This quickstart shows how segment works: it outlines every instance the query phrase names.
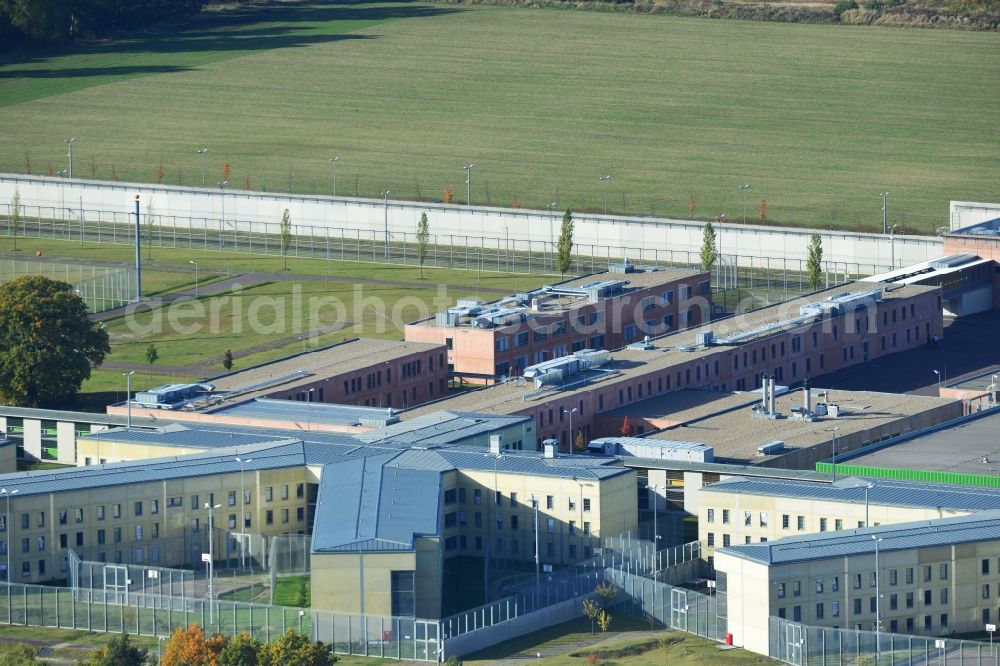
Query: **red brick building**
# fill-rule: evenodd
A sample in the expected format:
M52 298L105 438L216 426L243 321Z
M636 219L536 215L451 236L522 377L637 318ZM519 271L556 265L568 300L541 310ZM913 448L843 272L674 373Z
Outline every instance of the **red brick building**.
M614 349L642 339L645 335L659 335L692 327L708 319L712 309L709 273L675 269L642 269L624 263L607 272L575 279L487 304L476 301L460 301L454 307L431 318L408 324L405 329L405 340L446 345L449 368L453 376L475 382L488 383L500 378L520 376L526 367L585 349Z

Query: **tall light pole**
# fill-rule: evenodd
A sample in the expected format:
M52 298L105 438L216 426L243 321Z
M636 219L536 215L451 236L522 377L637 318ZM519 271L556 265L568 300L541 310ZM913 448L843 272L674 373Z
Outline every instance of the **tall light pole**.
M883 191L881 195L883 199L882 213L883 221L883 233L887 233L888 228L887 221L887 203L888 197L890 193L887 191Z
M389 259L389 238L388 215L388 196L391 192L387 189L380 194L384 200L384 228L385 232L384 253L384 258Z
M937 376L937 387L938 397L942 396L941 395L941 382L942 374L940 370L935 369L931 371Z
M206 160L208 152L207 146L197 150L197 153L202 156L202 187L204 188L206 185Z
M9 490L5 487L0 488L0 495L5 496L5 528L7 532L6 565L6 581L9 583L11 579L10 566L11 539L12 529L9 518L10 514L10 497L20 491L16 489ZM10 587L8 584L8 599L10 595Z
M569 449L570 456L573 454L573 449L575 445L575 435L572 424L573 420L573 413L577 412L579 408L574 408L570 410L563 409L563 411L569 414L569 430L570 434Z
M534 558L536 573L536 596L540 591L540 562L539 539L539 500L533 493L531 497L533 506L534 522L533 520L534 534Z
M876 653L879 653L879 635L882 626L881 619L880 588L879 555L879 546L883 539L875 535L871 535L875 545L875 576L876 598L876 617L874 630L876 634Z
M898 225L893 224L890 228L889 233L889 237L891 253L891 270L895 270L895 264L894 241L894 233Z
M76 139L74 137L65 139L65 143L67 144L68 148L68 152L67 156L68 160L68 177L71 178L73 177L73 145Z
M240 469L241 491L240 495L241 509L241 534L240 559L240 563L241 571L245 571L245 548L244 541L247 537L245 530L246 526L245 513L245 507L246 503L244 478L245 464L252 462L253 458L246 458L236 457L235 461L240 464Z
M653 540L654 550L651 565L652 563L651 570L656 571L656 555L658 548L658 542L660 538L658 531L658 502L659 498L658 494L659 486L655 484L645 486L647 490L653 490L654 526L654 536Z
M606 175L598 178L601 182L602 180L604 184L604 214L607 215L608 205L607 207L608 191L609 183L612 178L611 174Z
M126 399L127 409L127 428L131 429L131 389L130 384L131 380L131 376L135 374L135 369L121 373L125 376L127 385Z
M199 280L199 267L197 262L193 260L189 260L189 264L191 264L195 266L195 298L199 297L198 296Z
M468 163L463 168L466 172L467 198L467 206L471 206L471 195L472 173L472 169L477 165L474 163Z
M312 398L315 388L310 388L307 392L307 431L311 431L311 406Z
M837 432L839 429L839 425L834 427L827 430L833 433L832 444L832 456L831 460L832 464L833 482L836 482L836 463L837 447L836 449L837 442L836 438L837 436Z
M142 279L141 266L141 236L140 213L140 194L134 195L135 209L135 257L136 279L136 303L141 302L141 283Z
M332 167L332 194L335 198L336 194L336 162L343 158L339 154L329 159Z
M746 224L746 192L751 188L751 184L744 183L739 186L739 190L741 191L741 197L743 213L743 223Z
M213 604L212 600L213 594L214 562L214 538L213 531L214 527L213 510L221 507L221 504L213 505L207 501L203 506L209 511L208 531L209 551L208 572L209 576L208 585L209 615L209 622L212 623L212 614Z
M866 528L870 526L869 515L869 491L875 487L871 482L864 484L865 510L865 526Z

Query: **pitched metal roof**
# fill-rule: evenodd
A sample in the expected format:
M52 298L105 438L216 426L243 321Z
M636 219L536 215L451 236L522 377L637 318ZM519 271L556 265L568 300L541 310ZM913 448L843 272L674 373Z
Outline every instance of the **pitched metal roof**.
M498 457L482 450L454 448L434 451L455 467L464 470L486 471L554 477L604 479L619 475L634 472L622 466L618 459L585 455L573 455L545 458L542 454L522 452L505 452Z
M235 430L217 430L199 427L190 427L179 424L171 424L155 429L143 429L115 428L95 433L79 438L83 440L103 442L108 441L132 444L143 444L187 448L221 448L238 447L272 443L286 439L273 431L255 432L239 432Z
M360 425L363 420L370 419L381 421L392 418L392 410L379 408L305 401L299 401L257 398L211 411L215 414L221 414L229 417L248 418L348 426Z
M440 528L441 470L417 469L393 464L404 453L384 453L337 464L336 473L324 473L318 495L312 547L313 552L374 551L412 550L417 536L439 534Z
M989 511L964 516L848 530L788 537L765 543L739 545L721 549L716 552L768 565L777 565L861 555L874 554L876 539L881 539L878 543L880 552L902 551L958 544L1000 540L1000 511Z
M867 492L869 505L907 507L921 507L973 511L1000 510L1000 489L977 488L947 484L849 477L833 483L810 481L733 477L702 488L701 493L724 493L863 504L865 500L865 485L871 485Z
M357 435L359 440L369 443L388 441L427 445L444 445L458 442L520 423L530 421L531 417L515 415L511 416L442 411L438 411L405 421L393 424L370 432Z
M265 445L250 446L198 454L52 470L14 473L0 475L0 485L10 490L16 489L19 496L44 494L94 488L111 487L130 484L240 472L241 465L234 460L236 455L252 453L250 460L243 468L247 471L266 470L306 465L302 442L286 440Z

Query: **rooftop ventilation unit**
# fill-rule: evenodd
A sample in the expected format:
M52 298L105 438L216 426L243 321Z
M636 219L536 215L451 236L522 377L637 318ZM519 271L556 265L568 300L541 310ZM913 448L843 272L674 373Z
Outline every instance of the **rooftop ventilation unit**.
M562 384L566 378L570 377L594 367L598 367L607 363L610 359L609 352L602 350L582 350L573 354L526 367L523 372L523 377L534 381L535 387L549 386Z
M484 312L475 319L474 324L477 328L490 328L523 322L527 319L526 308L520 307L513 307L511 308L493 308Z
M800 315L806 316L811 315L819 316L827 312L834 316L849 312L868 304L882 300L884 292L882 287L869 290L853 292L849 291L836 294L824 300L810 303L800 306Z
M759 446L757 449L757 455L761 456L772 455L784 451L784 441L777 440L764 445Z
M697 345L702 346L709 346L714 344L714 334L712 331L698 332L696 336L696 341Z
M651 341L650 337L647 334L642 341L630 344L626 347L629 349L638 350L650 350L655 349L655 345Z
M626 257L622 263L613 263L608 266L608 273L624 274L636 272L636 268L632 262Z
M168 384L146 391L136 393L133 402L148 406L168 406L191 398L197 395L207 393L213 390L214 386L209 384L202 384L193 383L189 384Z

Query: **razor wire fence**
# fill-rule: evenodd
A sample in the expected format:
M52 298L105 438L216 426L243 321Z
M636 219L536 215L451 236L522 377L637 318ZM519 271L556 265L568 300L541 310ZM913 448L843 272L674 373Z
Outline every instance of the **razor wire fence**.
M1000 646L977 641L943 637L919 636L841 628L809 626L772 615L769 619L769 656L795 666L821 666L847 664L863 665L920 666L997 666L1000 662Z
M410 617L388 617L315 610L313 614L313 638L330 645L336 654L421 661L438 661L441 653L441 628L438 620L428 620Z
M483 236L433 233L423 249L415 233L312 225L292 225L290 242L286 249L279 223L205 217L189 217L140 213L140 246L148 251L157 248L200 250L335 261L383 263L516 274L558 275L556 242L544 240L512 239L505 235ZM812 291L805 259L725 253L711 266L714 300L725 309L754 309ZM21 219L15 234L19 237L129 245L135 245L137 229L132 214L111 210L80 210L77 220L62 219L58 207L22 205ZM633 263L659 267L701 270L701 252L649 246L575 243L569 273L579 275L599 272L627 257ZM885 265L823 261L820 287L833 286L890 269ZM10 220L10 204L0 205L0 236L15 236Z

